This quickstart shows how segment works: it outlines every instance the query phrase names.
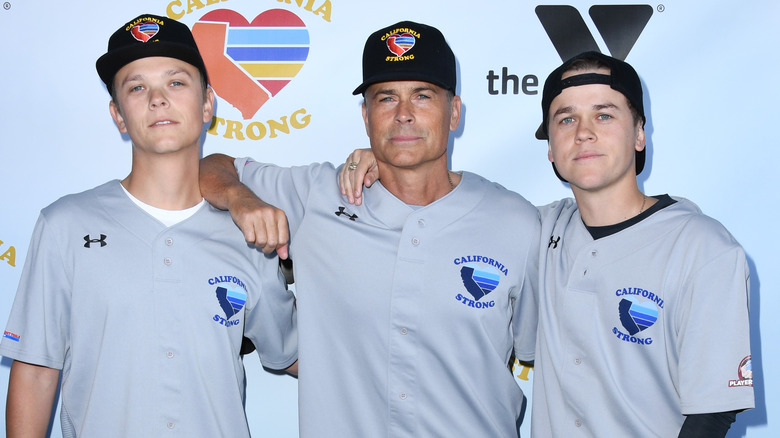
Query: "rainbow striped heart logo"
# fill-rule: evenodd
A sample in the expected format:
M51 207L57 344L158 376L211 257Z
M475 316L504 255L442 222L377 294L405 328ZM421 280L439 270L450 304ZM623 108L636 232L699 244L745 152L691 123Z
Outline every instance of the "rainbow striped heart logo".
M131 35L137 40L145 43L156 35L159 31L159 25L156 23L151 21L147 21L142 23L137 24L131 28Z
M211 84L217 95L238 109L244 119L251 119L263 104L278 94L300 71L308 57L310 42L308 30L302 20L292 12L281 9L273 9L262 12L251 21L233 10L221 9L207 13L193 25L192 31L207 68Z
M412 49L415 44L416 40L414 36L408 33L404 33L400 34L397 33L390 36L386 39L386 43L388 48L391 52L397 56L400 56Z

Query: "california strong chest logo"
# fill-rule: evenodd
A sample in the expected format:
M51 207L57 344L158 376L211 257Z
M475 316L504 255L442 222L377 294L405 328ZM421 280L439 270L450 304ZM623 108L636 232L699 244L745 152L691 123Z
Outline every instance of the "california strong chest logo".
M214 276L208 280L209 285L215 287L214 291L217 303L222 312L214 315L212 320L226 327L234 326L240 324L240 318L234 316L238 314L243 309L247 299L247 295L246 286L242 280L235 276L228 275Z
M620 323L620 327L614 326L611 332L621 341L642 345L650 345L653 341L651 337L641 334L656 323L664 306L664 301L661 297L646 289L635 287L618 288L615 293L618 298L617 313Z
M502 276L505 278L508 274L508 269L499 261L489 257L477 255L469 255L455 258L453 262L458 269L460 277L464 290L456 294L455 299L470 308L477 309L488 309L495 306L495 301L490 299L489 294L497 288L502 280Z

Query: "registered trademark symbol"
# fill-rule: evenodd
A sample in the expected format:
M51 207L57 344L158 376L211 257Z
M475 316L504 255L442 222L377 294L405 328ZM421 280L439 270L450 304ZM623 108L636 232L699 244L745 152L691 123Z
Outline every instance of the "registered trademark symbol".
M665 10L665 6L663 4L660 4L657 6L657 10L660 14L660 12L664 12Z

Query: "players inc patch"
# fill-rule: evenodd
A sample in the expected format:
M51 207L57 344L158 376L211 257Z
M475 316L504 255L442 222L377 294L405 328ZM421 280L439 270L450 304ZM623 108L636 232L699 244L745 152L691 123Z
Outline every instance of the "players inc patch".
M737 380L728 380L728 387L734 387L753 386L752 371L752 363L751 354L742 359L737 370L738 378Z
M455 266L459 268L459 275L465 291L456 295L455 299L468 307L476 309L485 309L495 307L495 301L486 297L498 287L501 281L502 274L505 278L508 274L508 270L502 263L495 259L488 257L476 255L470 255L455 258L453 262Z
M650 345L654 340L650 337L641 336L643 332L653 326L658 319L664 305L664 300L656 294L646 289L634 287L616 289L616 295L619 299L617 312L621 327L615 326L611 332L621 341L642 345Z
M232 318L236 315L243 309L247 299L247 292L245 283L239 277L228 275L209 277L208 284L213 287L216 286L214 290L216 298L216 302L221 310L224 317L219 313L214 315L213 320L221 325L228 327L234 326L240 324L240 317Z

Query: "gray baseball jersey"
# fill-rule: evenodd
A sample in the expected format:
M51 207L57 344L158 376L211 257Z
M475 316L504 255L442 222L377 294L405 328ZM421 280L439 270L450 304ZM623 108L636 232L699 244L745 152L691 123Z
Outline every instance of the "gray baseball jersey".
M491 438L517 436L516 423L524 397L507 365L513 349L519 359L533 359L536 322L535 293L539 229L538 211L520 196L467 171L453 192L425 207L414 208L397 199L378 183L366 190L362 206L349 205L338 189L337 170L329 163L286 169L239 159L235 163L243 181L267 201L285 210L289 221L299 320L299 409L301 437L430 437L461 436Z
M157 436L205 437L249 435L243 404L245 382L243 364L239 353L243 334L252 339L265 366L285 369L296 359L297 340L292 293L286 291L276 260L248 247L229 215L206 205L183 222L168 228L135 205L122 190L118 181L112 181L94 189L62 198L43 210L36 225L12 310L0 347L3 357L62 370L62 436L152 437Z
M565 199L542 208L542 235L540 287L539 331L534 377L532 436L538 437L676 437L686 415L737 410L754 407L748 317L749 271L743 249L720 223L702 214L692 202L677 197L675 203L652 213L636 224L595 241L585 227L573 199Z

